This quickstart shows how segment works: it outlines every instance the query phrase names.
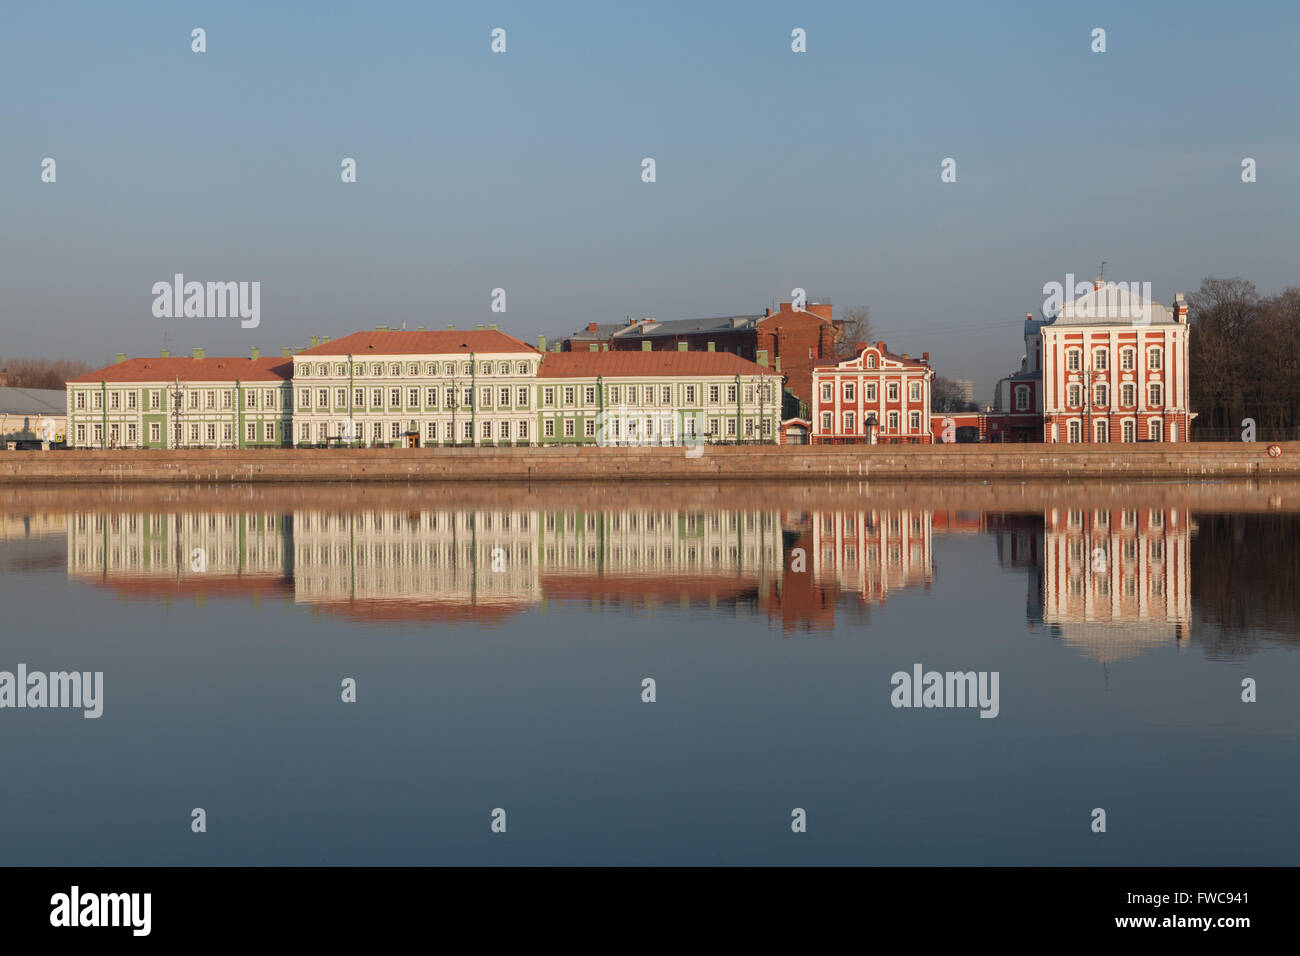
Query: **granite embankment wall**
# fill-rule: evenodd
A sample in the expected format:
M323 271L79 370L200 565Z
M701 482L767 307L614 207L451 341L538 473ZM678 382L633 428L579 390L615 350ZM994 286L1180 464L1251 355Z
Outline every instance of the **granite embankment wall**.
M763 447L718 446L705 448L699 457L689 458L682 448L363 449L184 450L172 451L33 451L0 453L0 483L175 483L496 481L749 481L771 479L969 480L1094 479L1113 481L1163 479L1187 481L1300 477L1300 442L1280 443L1281 455L1270 457L1267 443L1061 445L1029 444L986 445Z

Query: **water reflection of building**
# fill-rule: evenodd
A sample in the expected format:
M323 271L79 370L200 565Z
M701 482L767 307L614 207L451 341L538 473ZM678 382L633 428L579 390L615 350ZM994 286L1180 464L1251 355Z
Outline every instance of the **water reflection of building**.
M67 519L69 574L140 593L239 592L269 587L292 592L295 601L331 613L370 619L498 620L549 600L577 600L595 604L748 606L781 620L785 629L833 627L837 610L859 617L900 588L929 585L933 578L929 511L844 510L786 514L774 510L688 511L648 508L612 510L398 510L358 512L298 511L291 515L228 513L77 513Z
M93 580L129 592L148 594L260 593L264 591L286 592L291 586L286 566L292 534L289 517L272 513L156 513L78 512L67 517L67 559L69 576Z
M1187 510L1170 508L1098 509L1049 509L1042 517L1012 516L1000 520L996 535L999 563L1028 573L1030 591L1027 614L1031 626L1045 623L1060 639L1105 663L1135 657L1151 646L1185 640L1191 617L1190 572L1191 517Z

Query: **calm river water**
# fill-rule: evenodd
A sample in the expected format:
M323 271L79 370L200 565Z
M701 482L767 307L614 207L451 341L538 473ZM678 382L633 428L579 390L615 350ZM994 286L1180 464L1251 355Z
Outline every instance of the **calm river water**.
M1294 864L1300 855L1295 796L1300 758L1300 487L1287 485L971 486L811 485L699 487L612 484L604 487L9 489L0 498L0 704L0 851L6 864ZM38 674L85 673L81 707L13 706Z

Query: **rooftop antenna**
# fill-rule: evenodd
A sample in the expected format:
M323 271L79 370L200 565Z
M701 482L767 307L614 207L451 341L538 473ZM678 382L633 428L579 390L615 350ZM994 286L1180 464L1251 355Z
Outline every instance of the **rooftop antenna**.
M1107 261L1102 259L1099 274L1099 279L1104 280L1104 268Z

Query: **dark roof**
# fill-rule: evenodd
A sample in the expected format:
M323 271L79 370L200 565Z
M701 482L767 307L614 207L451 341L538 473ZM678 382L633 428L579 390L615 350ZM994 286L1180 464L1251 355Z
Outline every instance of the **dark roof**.
M67 396L65 390L43 389L33 389L13 387L0 387L0 412L21 415L32 415L65 414L67 407Z
M565 378L603 376L617 377L625 376L730 375L780 375L773 368L765 368L728 352L686 351L577 351L544 354L539 371L539 378Z

